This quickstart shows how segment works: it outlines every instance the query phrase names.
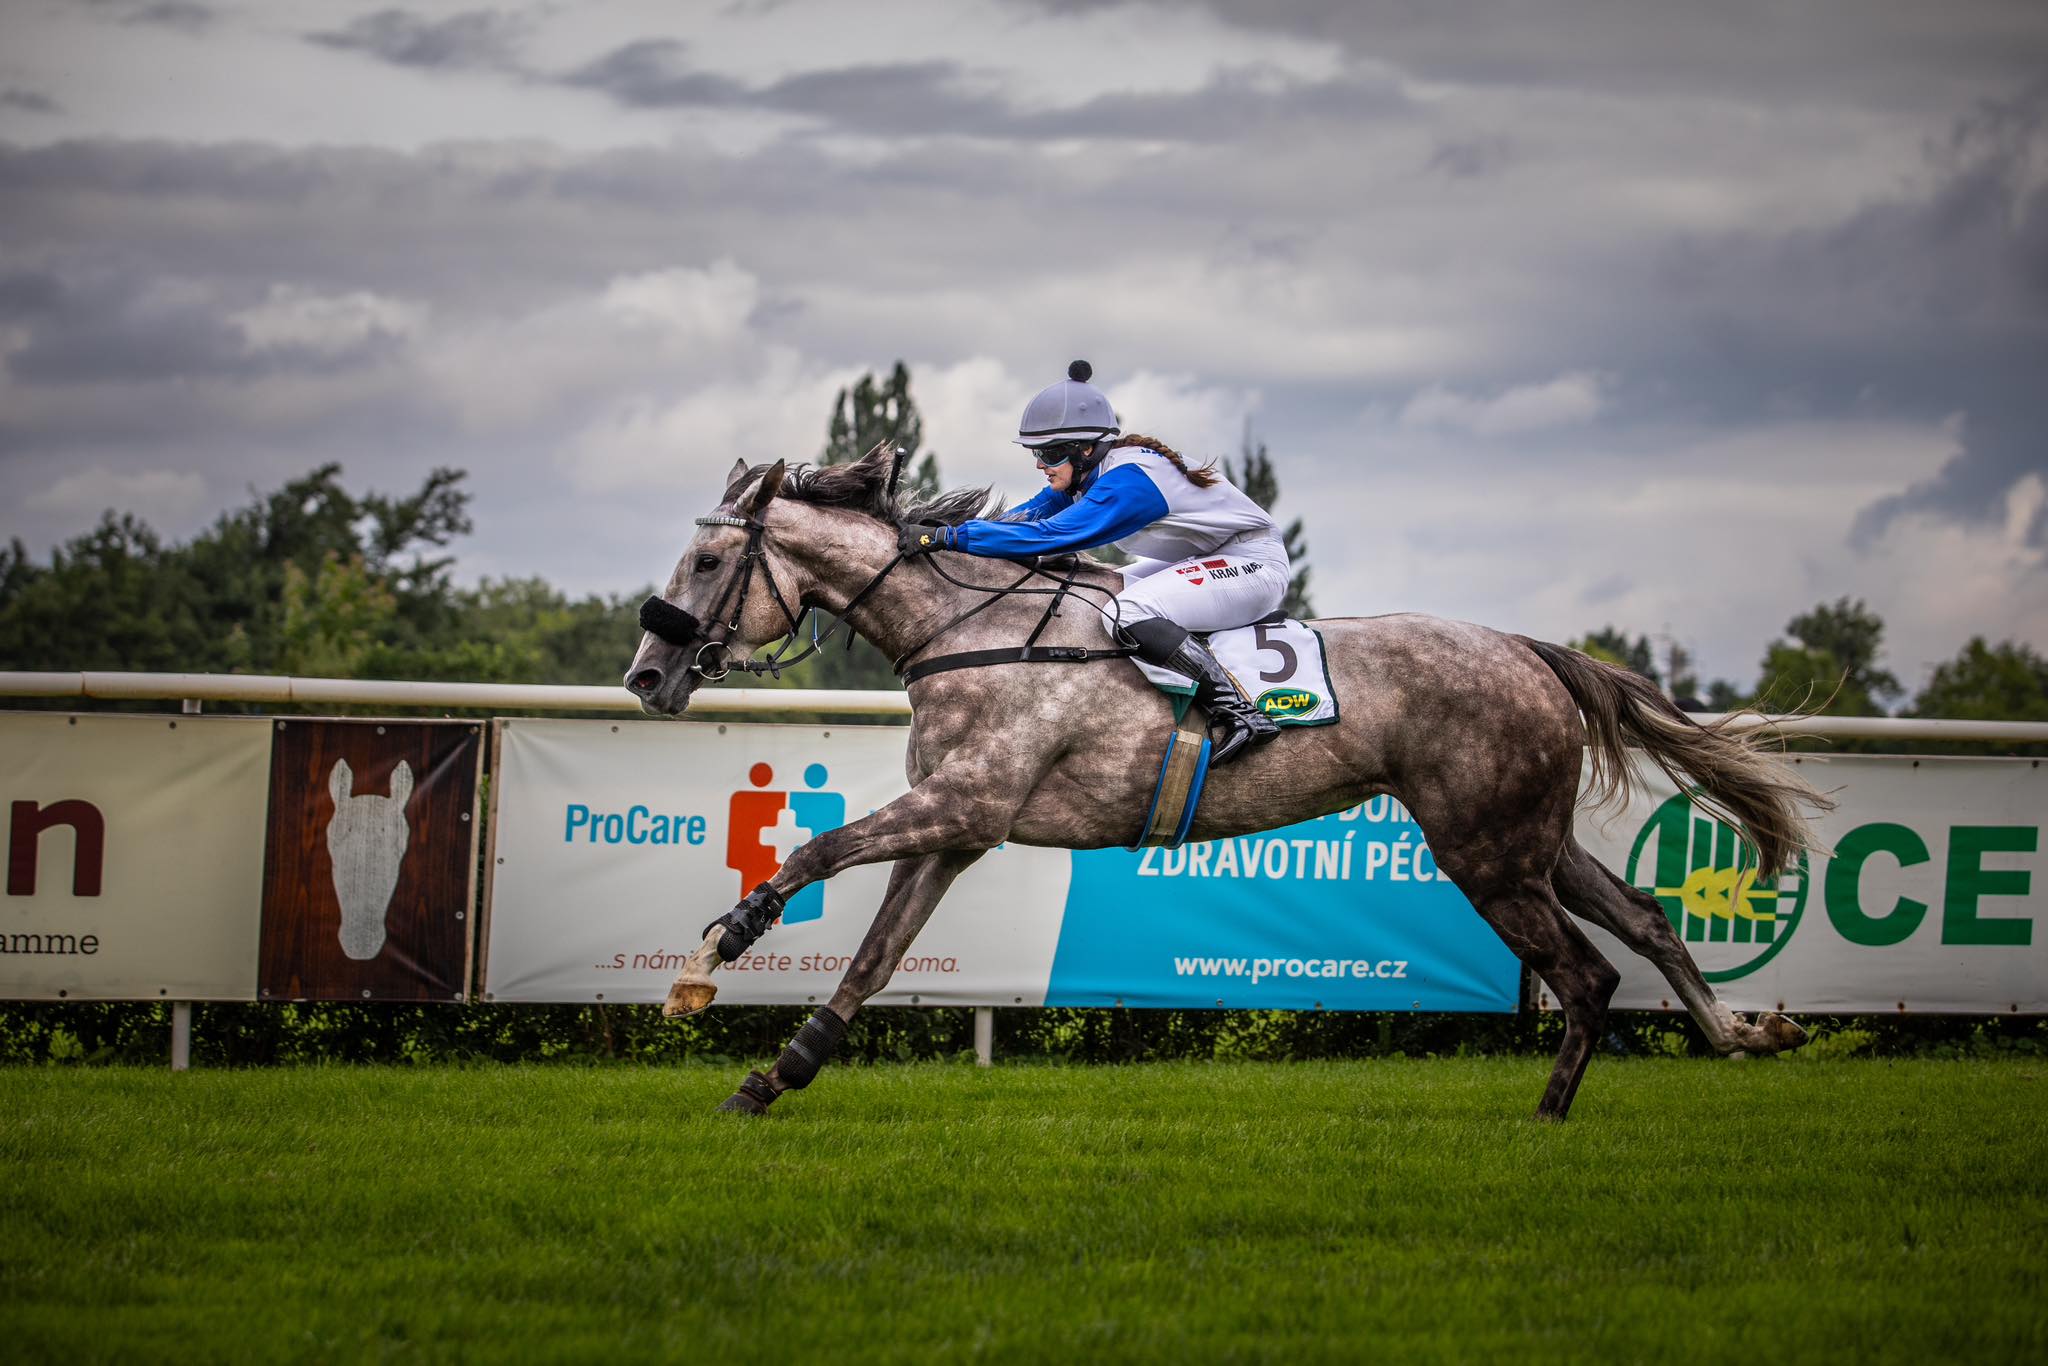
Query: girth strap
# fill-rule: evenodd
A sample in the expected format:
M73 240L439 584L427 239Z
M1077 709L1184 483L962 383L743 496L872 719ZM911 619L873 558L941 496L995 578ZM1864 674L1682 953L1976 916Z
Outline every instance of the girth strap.
M908 667L902 674L906 686L934 674L953 670L1013 663L1085 663L1096 659L1127 658L1137 652L1127 647L1097 649L1074 646L1028 646L965 652L939 656Z

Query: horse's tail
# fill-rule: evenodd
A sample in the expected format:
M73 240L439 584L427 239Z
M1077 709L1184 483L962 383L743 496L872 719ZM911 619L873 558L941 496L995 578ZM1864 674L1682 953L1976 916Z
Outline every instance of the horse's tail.
M1765 751L1757 738L1728 731L1728 718L1703 726L1672 704L1649 678L1593 659L1579 651L1517 636L1558 676L1585 718L1591 759L1590 804L1597 807L1634 795L1641 782L1624 753L1626 744L1636 744L1697 804L1737 826L1757 851L1760 877L1770 878L1782 870L1799 850L1815 847L1801 806L1826 811L1834 803Z

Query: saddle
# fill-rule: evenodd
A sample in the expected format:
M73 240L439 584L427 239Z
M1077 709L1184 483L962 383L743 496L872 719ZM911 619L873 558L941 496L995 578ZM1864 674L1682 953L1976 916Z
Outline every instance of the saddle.
M1339 718L1339 703L1328 675L1325 651L1320 634L1305 623L1276 612L1247 625L1198 635L1228 672L1241 695L1283 729L1334 724ZM1150 681L1176 699L1176 718L1183 714L1196 689L1192 679L1134 658Z
M1330 725L1339 719L1339 703L1331 685L1321 635L1311 627L1277 612L1246 626L1200 634L1240 692L1250 702L1283 729ZM1149 846L1178 847L1190 831L1206 784L1211 748L1206 714L1190 705L1195 691L1194 680L1133 658L1147 678L1175 699L1175 729L1169 734L1153 796L1134 850Z

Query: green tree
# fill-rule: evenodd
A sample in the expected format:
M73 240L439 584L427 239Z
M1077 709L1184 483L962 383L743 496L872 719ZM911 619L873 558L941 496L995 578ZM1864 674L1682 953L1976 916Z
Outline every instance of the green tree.
M828 423L828 437L818 463L828 466L850 463L867 454L877 444L886 440L902 452L906 465L905 489L920 497L934 497L943 490L935 454L925 451L919 459L923 436L921 415L910 393L910 375L905 362L898 360L886 380L878 382L873 372L866 373L849 388L838 391Z
M1771 708L1818 706L1823 714L1850 716L1885 715L1884 703L1902 691L1895 677L1875 663L1882 647L1883 622L1862 600L1844 597L1831 604L1823 603L1789 621L1786 628L1792 639L1771 641L1763 660L1759 700Z
M375 671L404 678L461 638L461 600L450 584L450 557L437 553L469 527L461 472L436 469L411 496L351 495L341 484L339 467L326 465L222 517L188 544L168 545L134 516L109 512L98 526L55 550L48 565L34 564L17 541L0 558L0 667L15 669L120 669L162 671Z
M921 451L923 436L922 418L911 392L911 377L906 364L899 359L885 380L880 380L870 371L836 395L828 421L827 439L818 463L827 466L851 463L885 440L902 452L906 470L902 486L905 495L921 498L936 496L943 488L935 454ZM900 689L902 685L886 656L864 641L856 641L848 649L835 639L792 674L780 680L762 677L756 686L813 687L855 689ZM821 630L832 620L825 617Z
M1919 717L1985 720L2048 721L2048 659L2025 644L2007 641L1991 647L1981 636L1972 638L1955 658L1938 666L1908 712Z
M1628 669L1654 681L1660 681L1654 662L1654 649L1647 635L1638 635L1632 640L1622 631L1609 625L1587 633L1578 640L1570 642L1570 646L1592 657Z
M1264 442L1254 443L1251 427L1248 421L1244 428L1240 456L1235 465L1226 457L1223 463L1224 477L1270 514L1279 500L1280 488L1272 459ZM1290 617L1309 618L1315 615L1309 593L1310 569L1308 565L1303 519L1297 517L1282 530L1283 542L1294 571L1281 609Z

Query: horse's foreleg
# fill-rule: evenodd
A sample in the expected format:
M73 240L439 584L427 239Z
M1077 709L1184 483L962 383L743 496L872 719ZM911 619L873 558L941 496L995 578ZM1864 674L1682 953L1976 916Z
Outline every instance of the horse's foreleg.
M760 1114L783 1092L806 1087L834 1051L861 1005L887 984L911 944L954 879L980 856L981 850L940 852L897 862L883 902L838 990L827 1004L805 1024L767 1073L750 1072L736 1093L720 1106L721 1111Z
M984 851L1005 840L1022 797L1036 783L1033 774L999 770L992 763L970 763L930 776L911 791L865 817L814 838L793 851L780 870L707 927L702 945L689 956L669 992L664 1015L686 1015L707 1007L716 994L713 969L740 956L776 923L788 898L806 886L852 866L917 858L944 850Z
M699 955L712 948L724 962L739 956L776 922L787 899L808 885L855 866L917 858L942 851L984 851L1004 841L1031 781L981 765L967 765L930 776L915 788L863 818L813 838L793 851L780 869L706 929L707 939Z
M1752 1024L1728 1008L1711 989L1656 898L1622 881L1575 841L1568 843L1552 878L1563 905L1575 914L1609 931L1636 953L1656 965L1719 1054L1773 1054L1805 1044L1808 1035L1798 1024L1777 1013L1762 1012Z

